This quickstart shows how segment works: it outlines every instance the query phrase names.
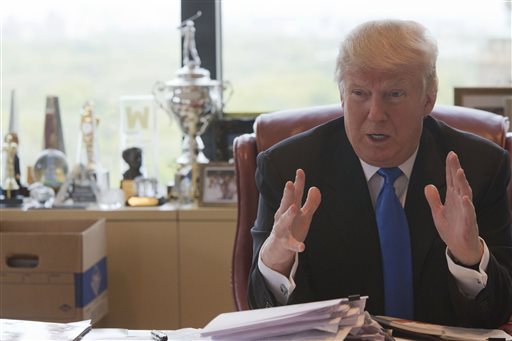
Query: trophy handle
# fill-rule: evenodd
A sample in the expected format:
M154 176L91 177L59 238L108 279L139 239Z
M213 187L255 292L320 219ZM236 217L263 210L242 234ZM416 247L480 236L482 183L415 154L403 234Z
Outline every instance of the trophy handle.
M165 98L162 97L166 89L166 84L160 81L157 81L154 85L152 91L155 101L159 106L162 110L163 110L168 114L172 116L172 112L166 107L165 102Z
M222 107L223 109L226 104L231 98L233 94L233 87L231 82L229 81L223 81L222 84L221 88L223 92L226 91L227 91L227 96L223 96L222 101Z

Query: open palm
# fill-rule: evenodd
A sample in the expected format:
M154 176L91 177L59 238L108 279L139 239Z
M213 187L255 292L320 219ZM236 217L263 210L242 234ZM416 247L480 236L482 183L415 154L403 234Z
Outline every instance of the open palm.
M304 241L307 235L313 215L320 203L321 199L320 191L315 187L310 188L304 205L301 205L305 182L305 174L300 168L296 173L295 181L286 183L280 205L274 216L274 225L271 234L262 247L260 254L264 263L270 268L281 273L286 274L290 268L294 258L295 252L302 252L305 248Z
M425 195L432 211L433 220L439 234L456 260L465 265L473 265L479 262L481 258L483 250L479 240L475 209L472 203L472 191L466 178L457 156L454 152L450 152L447 157L446 162L446 179L447 189L444 205L441 201L439 193L437 189L434 185L429 185L425 187Z

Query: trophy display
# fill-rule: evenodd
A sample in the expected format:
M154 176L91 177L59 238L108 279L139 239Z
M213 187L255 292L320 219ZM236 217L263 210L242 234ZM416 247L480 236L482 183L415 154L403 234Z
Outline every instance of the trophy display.
M125 149L122 154L123 160L127 163L129 167L123 174L123 179L121 182L121 188L124 194L125 199L128 206L155 206L163 204L165 202L164 198L159 196L158 189L158 183L157 178L145 177L141 171L143 160L143 149L136 147L130 147L132 148Z
M79 158L78 162L84 164L87 170L91 172L95 172L97 167L97 144L95 143L96 131L96 126L98 125L99 121L94 115L91 104L88 101L84 106L83 114L82 112L80 122L81 141L81 148L79 148Z
M123 180L121 180L121 189L123 190L126 201L131 197L137 195L137 189L135 179L143 176L141 169L142 165L143 153L142 149L138 147L132 147L126 149L122 152L122 156L123 160L127 163L129 168L123 173Z
M77 158L77 164L73 170L59 190L55 200L56 205L66 204L69 199L73 204L78 203L96 203L101 192L108 190L109 185L108 176L108 172L103 169L98 160L97 131L97 127L100 121L95 117L91 102L86 102L80 117L80 128Z
M54 96L47 96L46 101L46 109L44 131L44 139L43 150L38 156L33 169L33 175L34 181L40 182L44 185L53 188L56 192L65 181L68 171L68 164L66 158L63 134L58 97Z
M80 130L79 149L77 163L84 165L86 169L93 177L100 191L104 191L109 189L109 174L107 170L103 168L99 160L99 153L97 128L99 124L99 118L96 117L92 108L92 102L86 102L83 108L80 121Z
M55 149L59 150L63 153L66 154L65 148L59 102L58 96L47 96L46 99L45 122L44 123L44 149Z
M10 134L13 141L17 144L17 148L19 148L19 139L18 135L19 129L19 119L17 109L15 92L14 88L11 92L10 112L9 121L9 127L8 134ZM17 184L19 188L18 190L19 194L25 197L29 197L29 192L27 187L22 184L21 177L20 161L19 154L16 152L14 156L14 167L15 177Z
M15 139L15 135L9 133L5 135L4 141L3 152L6 152L4 157L5 161L4 177L2 181L2 189L0 199L0 207L17 207L22 205L23 199L19 192L20 188L16 180L15 165L15 157L17 153L17 149L18 145Z
M123 180L133 180L136 176L141 175L149 177L158 177L159 171L158 138L158 120L155 100L153 95L135 95L129 96L125 95L120 98L120 147L119 152L124 156L120 163L120 171L123 176ZM138 148L145 159L136 169L129 164L133 161L128 161L125 157L131 158L137 153L133 148ZM132 172L141 173L136 175L130 174ZM129 172L126 168L127 164L130 168ZM125 177L126 170L128 172Z
M200 16L200 12L195 16L183 22L179 27L183 37L183 66L177 70L175 78L166 82L157 82L152 90L158 104L170 117L176 119L183 134L182 145L182 152L177 160L179 167L175 185L180 202L188 203L198 200L198 163L209 163L202 151L203 145L200 136L204 132L210 122L222 111L223 105L222 95L224 87L219 81L210 79L210 71L200 67L201 61L195 43L195 29L193 20Z

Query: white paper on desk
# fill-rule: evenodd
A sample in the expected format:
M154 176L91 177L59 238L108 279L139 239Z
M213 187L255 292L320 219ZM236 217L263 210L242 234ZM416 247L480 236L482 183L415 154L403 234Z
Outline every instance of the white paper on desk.
M352 307L340 322L340 326L353 326L358 327L363 325L364 323L364 314L361 314L360 309L357 307Z
M154 341L149 330L131 330L119 328L94 328L82 339L79 341L115 341L119 340L142 341ZM168 335L169 340L178 341L186 341L209 340L208 338L202 339L200 336L200 330L192 328L184 328L177 330L164 330L163 332Z
M201 336L211 336L212 338L233 339L239 339L243 336L244 339L258 339L315 329L320 329L334 333L338 332L340 322L350 311L351 306L356 305L359 307L361 303L344 298L331 300L254 310L245 311L221 314L211 321L201 332ZM362 297L358 301L366 301L367 297ZM356 312L360 310L357 307Z
M512 341L512 337L502 330L469 328L455 327L418 322L383 316L374 316L373 318L378 322L393 327L420 334L432 335L437 336L443 339L452 340L477 341L484 341L490 338L495 338Z
M339 305L349 301L346 299L336 299L332 300L292 305L269 308L244 311L225 313L219 315L207 324L202 331L202 335L209 335L230 330L244 329L253 326L267 326L279 324L288 319L299 319L302 317L308 318L317 313L320 315L329 316L331 312L336 310Z
M225 341L232 340L261 340L267 338L271 338L282 335L291 334L295 334L312 330L318 327L323 329L325 332L336 333L338 330L339 317L328 321L312 321L304 323L297 323L281 324L265 328L246 330L239 330L233 333L226 334L225 333L210 335L211 340L217 340L217 339Z
M88 332L91 328L91 320L87 320L67 323L55 323L24 320L8 319L0 319L0 340L7 341L41 340L56 341L65 340L65 341L78 339L81 336Z
M351 329L348 327L338 329L337 333L332 333L316 330L309 330L291 334L276 336L269 338L262 338L257 341L309 341L313 340L318 341L334 341L345 340Z
M344 299L331 300L284 306L235 312L220 314L209 323L203 330L204 333L234 329L245 328L269 326L283 323L289 320L294 321L304 321L321 318L329 318L335 312L340 310L339 306L345 302L349 302Z
M502 330L475 329L470 328L445 327L444 333L440 336L444 339L451 340L480 341L485 340L492 338L496 338L505 340L509 341L512 340L512 336L511 336Z

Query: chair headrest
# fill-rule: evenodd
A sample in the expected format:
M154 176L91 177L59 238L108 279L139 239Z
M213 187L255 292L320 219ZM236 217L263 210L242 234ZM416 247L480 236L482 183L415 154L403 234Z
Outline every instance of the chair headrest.
M257 148L258 152L267 149L281 140L312 128L318 125L339 117L343 115L343 110L340 103L331 105L319 106L285 110L263 114L257 117L254 126ZM444 122L454 128L470 132L486 138L504 148L505 146L506 133L509 126L509 121L507 117L502 116L486 111L465 107L445 105L436 105L430 115Z

